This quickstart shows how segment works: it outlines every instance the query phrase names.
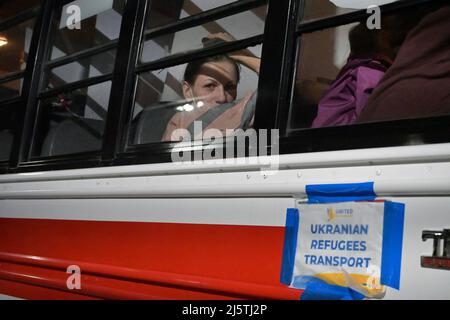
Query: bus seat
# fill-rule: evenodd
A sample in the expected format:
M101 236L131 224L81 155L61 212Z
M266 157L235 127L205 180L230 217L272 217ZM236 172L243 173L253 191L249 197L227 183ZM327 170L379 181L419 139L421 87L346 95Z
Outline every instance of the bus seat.
M332 81L326 82L323 80L319 79L315 81L311 80L305 80L301 82L297 82L294 93L295 93L295 103L292 107L290 128L309 128L317 115L318 109L318 104L328 89Z
M10 132L9 130L2 130L4 131L0 131L0 161L4 161L9 160L13 141L14 136Z
M104 128L104 121L91 119L80 119L70 118L65 120L50 130L45 139L44 140L41 152L42 157L79 153L100 150L102 146L102 136Z
M167 125L170 120L175 114L177 112L176 108L166 106L161 107L166 104L159 104L159 106L154 108L150 107L144 109L141 113L137 122L135 131L134 140L134 144L145 144L149 143L160 142L165 132Z

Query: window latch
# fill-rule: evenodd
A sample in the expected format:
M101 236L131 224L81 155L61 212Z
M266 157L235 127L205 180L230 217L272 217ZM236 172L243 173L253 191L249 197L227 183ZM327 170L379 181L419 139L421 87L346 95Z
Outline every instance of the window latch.
M431 256L421 256L421 266L425 268L445 269L450 270L450 229L445 229L442 231L429 231L427 230L422 232L422 241L433 240L433 251Z

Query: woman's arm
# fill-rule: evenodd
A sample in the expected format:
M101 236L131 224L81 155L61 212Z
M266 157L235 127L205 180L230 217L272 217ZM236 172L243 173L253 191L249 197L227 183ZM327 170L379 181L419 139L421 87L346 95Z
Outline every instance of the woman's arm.
M261 62L260 58L258 58L252 55L248 55L244 52L243 51L247 51L248 50L242 50L242 51L236 52L229 54L230 58L247 67L252 70L259 75L260 69L260 62Z
M229 53L228 56L232 59L254 71L255 73L259 74L260 68L260 58L255 56L247 49L241 50ZM209 39L219 39L227 42L231 42L236 40L231 35L227 33L222 32L220 33L211 34L206 37Z

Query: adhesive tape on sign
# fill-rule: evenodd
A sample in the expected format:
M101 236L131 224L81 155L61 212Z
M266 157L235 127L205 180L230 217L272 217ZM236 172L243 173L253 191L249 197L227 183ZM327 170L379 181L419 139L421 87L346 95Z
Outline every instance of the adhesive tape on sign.
M332 3L339 7L345 8L358 9L366 9L370 6L374 5L379 6L390 3L398 1L399 0L330 0Z

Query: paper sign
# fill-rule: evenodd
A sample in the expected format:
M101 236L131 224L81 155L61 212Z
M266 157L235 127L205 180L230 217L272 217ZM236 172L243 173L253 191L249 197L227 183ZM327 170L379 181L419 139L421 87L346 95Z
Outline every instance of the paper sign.
M330 292L337 288L349 288L365 297L383 297L386 290L386 285L398 288L401 257L401 252L403 228L403 205L390 202L341 202L339 203L299 204L297 208L299 217L297 233L292 232L292 227L287 230L285 244L285 253L283 259L289 260L288 248L294 249L290 263L284 262L284 273L282 277L291 287L308 290L312 288L327 288ZM287 276L286 269L292 268L292 275ZM288 237L296 238L289 242Z

